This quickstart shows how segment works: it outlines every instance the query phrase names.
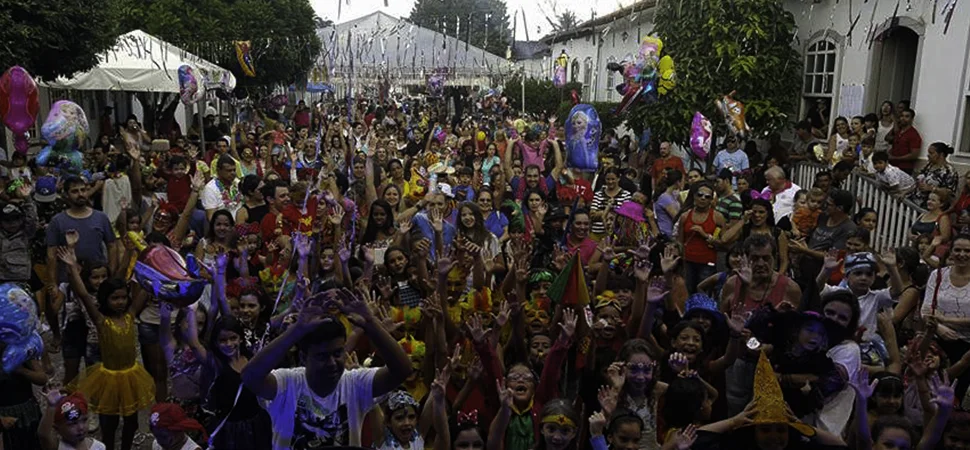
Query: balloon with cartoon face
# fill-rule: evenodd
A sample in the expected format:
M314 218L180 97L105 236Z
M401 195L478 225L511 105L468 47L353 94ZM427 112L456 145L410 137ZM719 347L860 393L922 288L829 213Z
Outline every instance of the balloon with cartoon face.
M19 286L13 283L5 283L0 286L0 340L4 345L0 367L6 373L11 373L29 359L39 358L43 352L43 342L38 332L39 324L36 304L31 296Z

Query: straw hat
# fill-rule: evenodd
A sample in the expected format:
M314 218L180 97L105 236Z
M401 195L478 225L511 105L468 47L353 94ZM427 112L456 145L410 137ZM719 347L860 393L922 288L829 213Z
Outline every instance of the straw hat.
M755 371L753 401L756 406L757 412L750 425L773 424L784 423L802 434L810 437L816 435L816 430L812 427L802 423L792 416L784 399L780 385L765 353L762 351Z

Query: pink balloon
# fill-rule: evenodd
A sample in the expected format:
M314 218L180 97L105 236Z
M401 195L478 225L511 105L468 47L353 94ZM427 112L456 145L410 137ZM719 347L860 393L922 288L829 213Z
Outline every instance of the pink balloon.
M26 133L35 122L39 110L38 91L35 81L26 70L19 66L14 66L7 70L0 79L0 115L3 119L3 123L14 133L15 147L18 152L26 153L28 148Z
M154 246L144 250L140 256L139 260L153 268L162 274L173 280L181 281L195 279L188 271L186 267L186 261L176 252L169 247L161 246Z

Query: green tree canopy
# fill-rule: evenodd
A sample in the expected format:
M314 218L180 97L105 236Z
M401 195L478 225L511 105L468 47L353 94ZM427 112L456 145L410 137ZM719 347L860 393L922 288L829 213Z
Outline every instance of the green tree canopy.
M48 0L0 0L0 42L4 43L0 48L0 70L4 71L11 66L20 65L33 75L48 80L87 70L99 63L97 55L115 44L117 34L117 22L111 0L62 1Z
M695 111L701 111L721 132L725 131L724 121L713 101L735 90L734 98L746 105L746 121L756 134L762 135L788 126L799 101L800 57L792 45L795 28L794 17L776 0L696 0L692 2L661 2L654 19L654 33L663 39L663 52L672 56L676 65L676 87L656 103L640 104L630 111L628 123L639 133L648 126L658 138L684 144L689 141L690 125Z
M258 92L266 92L278 85L288 85L305 76L313 65L322 47L316 32L316 24L320 21L307 0L276 0L269 2L261 0L118 0L119 4L122 30L141 29L234 72L239 86ZM250 41L256 74L252 79L244 75L235 55L234 41Z
M506 5L503 0L417 0L411 12L409 20L419 26L451 36L500 56L504 56L510 41L511 33Z

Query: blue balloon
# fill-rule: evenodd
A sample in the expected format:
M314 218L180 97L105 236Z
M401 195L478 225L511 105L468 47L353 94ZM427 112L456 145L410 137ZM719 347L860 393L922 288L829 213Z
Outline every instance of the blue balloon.
M598 149L601 133L601 124L596 111L590 104L578 104L572 108L565 126L566 146L568 154L567 165L584 172L596 172L598 165Z
M2 354L2 368L4 372L11 373L29 359L40 358L43 352L43 342L38 332L39 321L37 315L37 306L31 296L19 286L13 283L5 283L0 286L0 339L6 346Z

